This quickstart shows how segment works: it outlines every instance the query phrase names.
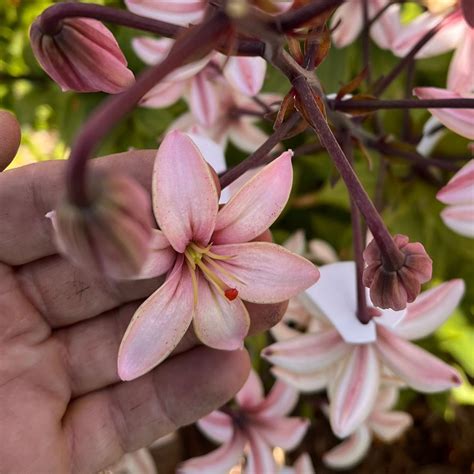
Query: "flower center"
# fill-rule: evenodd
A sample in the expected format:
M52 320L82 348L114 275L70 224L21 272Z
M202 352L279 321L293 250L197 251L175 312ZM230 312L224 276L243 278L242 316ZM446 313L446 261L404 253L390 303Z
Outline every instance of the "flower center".
M239 293L237 289L228 286L219 275L225 276L232 280L242 283L239 279L226 270L219 262L231 259L233 256L225 256L216 254L211 251L212 243L206 247L201 247L192 242L187 247L184 254L186 263L192 279L195 306L197 305L198 291L198 284L196 272L200 271L202 275L223 297L230 301L236 299Z

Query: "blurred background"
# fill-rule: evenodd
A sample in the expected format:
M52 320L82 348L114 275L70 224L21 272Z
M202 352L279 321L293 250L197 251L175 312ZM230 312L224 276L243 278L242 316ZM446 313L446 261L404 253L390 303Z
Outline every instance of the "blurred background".
M435 199L436 191L450 176L445 172L432 168L429 176L422 170L396 157L383 157L373 151L356 154L356 169L367 190L376 201L392 233L403 233L423 243L434 262L432 285L454 278L463 278L468 287L460 308L433 336L421 341L421 345L455 366L464 376L465 382L462 387L443 394L424 395L403 389L399 406L412 414L416 423L399 442L388 446L376 442L365 461L351 472L362 473L473 473L474 426L474 241L455 234L444 226L438 214L444 206ZM22 166L39 161L67 158L73 138L90 113L104 98L104 94L85 94L65 93L40 69L31 52L28 37L29 26L40 12L55 2L48 0L0 0L0 107L14 112L22 126L22 145L12 166ZM294 161L295 183L289 205L274 227L275 240L282 242L296 229L304 229L307 238L323 239L335 248L340 259L350 259L352 254L349 204L346 190L324 152L297 157ZM102 145L99 155L123 151L132 148L156 148L161 136L173 119L187 109L183 101L167 109L155 110L138 108L117 126ZM335 92L362 70L360 39L352 45L342 50L333 49L318 71L327 93ZM337 442L319 408L322 398L318 396L304 396L299 411L315 421L302 449L311 452L317 473L331 472L320 463L320 455ZM182 432L178 441L155 454L160 460L161 472L172 472L176 461L204 452L212 447L192 426ZM420 138L423 125L430 115L424 110L414 110L408 118L402 111L381 112L380 116L388 133L400 137L403 132L409 143L416 144ZM444 87L450 54L416 62L415 85ZM467 141L448 131L433 153L438 157L449 160L468 159ZM108 25L114 33L135 74L145 67L131 50L130 41L138 32ZM257 357L261 349L270 343L271 335L263 334L252 338L248 343L256 366L269 386L272 382L264 361ZM375 77L391 68L398 59L372 44L373 73ZM270 70L265 86L266 91L285 93L289 87L277 72ZM405 98L405 80L402 75L385 94L386 98ZM228 165L235 164L246 156L230 144L226 153ZM407 2L404 7L404 19L408 21L420 11L418 4ZM311 139L304 136L288 140L287 146L295 149ZM124 8L121 0L102 0L93 3ZM383 186L375 185L382 173L384 177ZM264 130L271 131L271 124L262 123Z

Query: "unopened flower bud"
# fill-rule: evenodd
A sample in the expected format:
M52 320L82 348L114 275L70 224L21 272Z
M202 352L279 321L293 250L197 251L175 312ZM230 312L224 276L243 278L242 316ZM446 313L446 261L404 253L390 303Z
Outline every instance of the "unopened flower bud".
M152 229L150 198L148 194L138 183L123 175L100 175L90 178L88 194L91 203L85 207L79 207L65 200L55 211L46 214L52 221L55 232L55 240L59 251L79 267L115 278L129 278L138 274L148 255Z
M403 310L407 304L413 302L420 292L422 284L430 280L432 273L432 261L420 242L410 243L408 237L403 235L396 235L393 240L404 257L404 261L398 269L391 268L385 261L376 240L372 240L365 250L363 256L367 265L363 274L363 284L370 289L370 297L374 305L382 309L390 308L394 310Z
M121 92L134 82L134 75L127 67L127 62L120 48L111 32L100 21L84 18L68 18L61 21L58 25L57 31L51 34L42 31L41 16L32 25L30 31L30 40L34 55L47 74L61 87L63 91L72 90L79 92L94 92L101 91L113 94Z

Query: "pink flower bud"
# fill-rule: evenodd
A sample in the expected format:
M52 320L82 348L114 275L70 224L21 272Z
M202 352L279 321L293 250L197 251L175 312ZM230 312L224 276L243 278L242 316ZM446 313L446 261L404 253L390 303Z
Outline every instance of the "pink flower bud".
M62 21L58 26L58 31L51 35L42 32L41 17L32 24L30 31L30 40L34 55L47 74L61 87L63 91L72 90L80 92L94 92L101 91L113 94L121 92L134 82L134 75L127 67L127 62L112 33L100 21L83 18L69 18Z
M394 237L395 244L405 257L402 265L395 270L384 265L382 254L375 240L372 240L365 250L363 256L367 265L363 274L363 284L370 289L370 297L374 305L384 309L389 308L396 310L404 309L408 303L413 302L420 292L422 284L430 280L432 273L432 261L420 242L410 243L408 237L399 234Z
M116 278L129 278L138 274L148 255L152 228L150 199L147 192L136 182L123 175L98 175L91 178L89 189L90 205L82 208L64 200L56 210L48 213L47 217L51 218L55 232L55 238L58 249L77 266Z

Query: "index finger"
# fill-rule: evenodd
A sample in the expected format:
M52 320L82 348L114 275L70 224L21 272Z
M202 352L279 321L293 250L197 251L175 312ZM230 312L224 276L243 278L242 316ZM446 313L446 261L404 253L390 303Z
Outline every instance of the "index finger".
M57 253L52 236L52 227L49 219L45 218L45 214L55 208L65 189L64 181L65 161L48 161L30 165L5 172L0 174L0 261L10 265L22 265L47 256ZM113 167L114 171L127 174L136 179L147 190L151 189L151 173L156 150L136 150L91 160L91 169L109 169Z

